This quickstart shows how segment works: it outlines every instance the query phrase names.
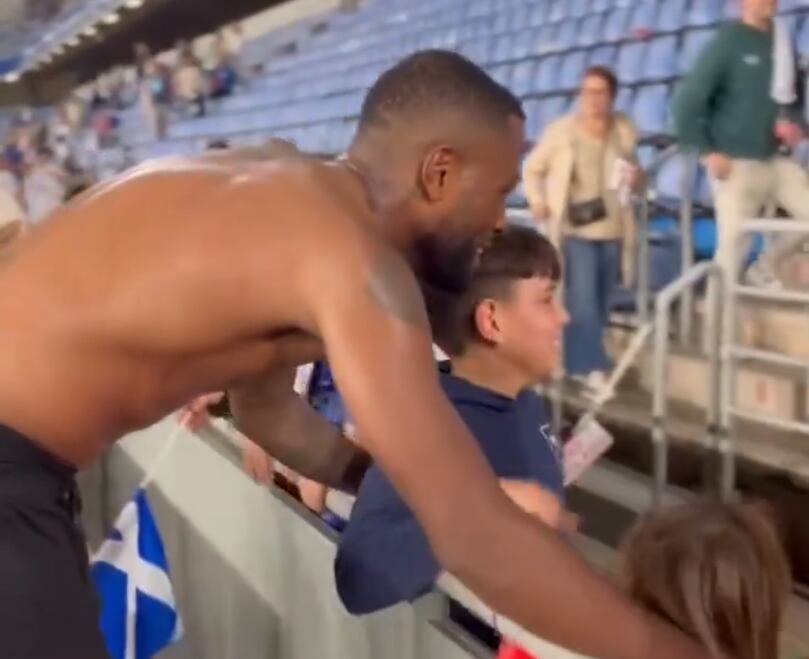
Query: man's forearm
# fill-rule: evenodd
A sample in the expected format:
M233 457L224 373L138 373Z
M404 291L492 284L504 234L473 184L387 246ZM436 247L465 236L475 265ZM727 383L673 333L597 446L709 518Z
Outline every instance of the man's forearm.
M236 395L230 395L230 403L234 422L240 430L267 451L272 457L303 476L328 486L351 492L356 491L371 461L367 453L345 436L332 424L321 417L296 395L290 396L283 406L262 407L256 406Z
M699 646L677 631L633 605L616 587L596 575L557 534L512 506L503 505L501 510L485 524L479 522L482 511L474 510L478 524L458 524L455 549L460 559L447 558L446 562L451 571L494 608L546 640L598 659L703 659L708 656ZM477 529L490 527L486 537L473 537Z

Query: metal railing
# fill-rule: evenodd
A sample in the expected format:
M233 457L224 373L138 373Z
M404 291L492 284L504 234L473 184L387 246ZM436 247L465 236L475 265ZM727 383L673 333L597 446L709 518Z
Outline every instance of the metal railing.
M726 321L723 328L723 339L720 358L722 363L721 394L722 428L731 434L734 418L771 426L789 432L809 434L809 421L790 420L737 408L737 367L739 361L755 361L803 371L809 383L809 361L773 351L747 347L738 343L736 323L740 298L755 300L760 304L772 304L803 307L809 312L809 292L784 289L758 288L740 284L738 278L747 250L740 247L749 244L751 234L762 233L789 235L804 234L809 238L809 222L793 219L752 219L742 223L736 241L731 245L734 269L721 302L725 304ZM723 481L723 491L727 496L732 491L733 483Z
M651 435L653 454L653 483L652 504L655 508L661 504L668 479L668 435L666 429L668 408L666 391L673 305L677 299L681 301L705 280L714 280L719 291L724 291L724 274L721 267L713 262L704 262L692 267L679 278L658 293L655 303L655 320L653 340L653 375L652 426ZM710 346L708 351L709 367L709 398L707 410L707 432L711 446L721 455L721 480L734 478L734 460L732 448L728 435L720 429L721 416L720 346L723 323L721 298L718 294L709 308L709 320Z

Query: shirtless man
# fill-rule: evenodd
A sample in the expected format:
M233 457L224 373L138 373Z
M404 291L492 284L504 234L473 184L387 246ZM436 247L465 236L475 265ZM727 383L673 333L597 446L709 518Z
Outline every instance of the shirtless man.
M0 545L0 655L5 659L96 659L104 656L82 538L74 523L72 470L90 464L119 437L159 420L202 392L228 389L240 429L297 472L335 487L354 488L365 466L365 456L293 393L293 367L326 355L370 454L383 468L421 522L440 561L495 608L548 639L603 659L688 659L706 656L691 641L633 606L611 586L596 577L554 533L510 503L439 387L423 299L414 272L432 288L462 291L478 247L503 216L505 199L518 177L523 145L523 115L517 100L474 65L455 54L432 51L411 56L383 75L366 97L358 131L345 161L326 163L295 157L269 163L235 164L220 160L174 160L143 166L74 200L31 236L15 258L0 274L0 330L5 351L0 369Z

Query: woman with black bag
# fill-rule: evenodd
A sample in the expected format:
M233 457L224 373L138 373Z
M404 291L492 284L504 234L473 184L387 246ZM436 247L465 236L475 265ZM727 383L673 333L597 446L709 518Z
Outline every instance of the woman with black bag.
M549 124L537 144L526 160L523 173L524 188L534 218L544 229L564 258L564 283L565 305L571 317L565 333L565 367L568 374L583 381L589 391L597 391L606 381L606 373L611 366L602 337L608 321L611 296L620 278L629 287L634 277L636 239L635 220L630 203L631 190L640 184L642 176L636 160L637 132L628 117L613 110L618 81L612 71L603 67L592 67L584 74L577 110Z

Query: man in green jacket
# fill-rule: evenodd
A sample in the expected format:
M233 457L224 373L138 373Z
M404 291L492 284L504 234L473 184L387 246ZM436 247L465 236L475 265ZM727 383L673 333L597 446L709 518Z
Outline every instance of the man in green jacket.
M804 138L801 98L801 76L796 74L794 94L787 94L791 102L775 101L773 91L775 29L773 21L779 0L741 0L742 19L723 26L708 45L684 80L673 107L677 136L683 146L698 149L710 176L717 216L718 230L717 261L732 275L738 274L739 260L733 258L732 248L738 235L740 221L761 216L766 206L774 202L795 218L809 220L809 177L796 161L783 152L798 144Z

